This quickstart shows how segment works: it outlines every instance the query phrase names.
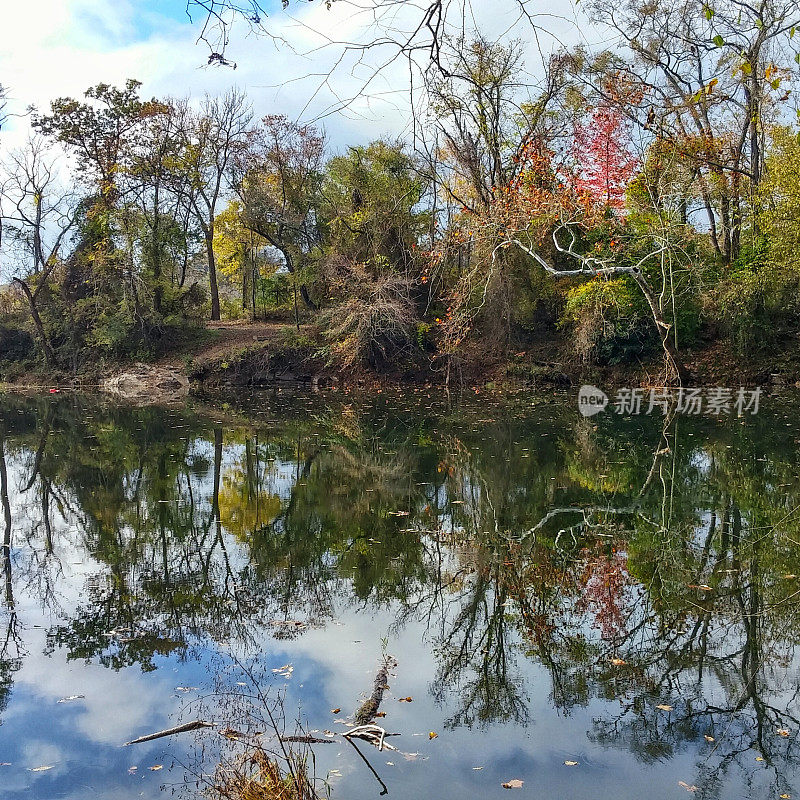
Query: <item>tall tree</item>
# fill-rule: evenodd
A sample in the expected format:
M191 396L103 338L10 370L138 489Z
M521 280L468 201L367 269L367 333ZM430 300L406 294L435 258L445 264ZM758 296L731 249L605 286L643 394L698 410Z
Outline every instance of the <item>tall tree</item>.
M55 355L38 306L40 296L47 286L51 275L61 262L61 248L76 221L77 199L74 189L65 187L59 176L60 171L48 143L40 136L32 136L23 148L11 153L3 167L6 178L0 188L0 225L6 229L5 233L13 242L15 252L23 257L15 266L13 282L18 285L26 298L46 362L51 367L55 366Z
M604 104L597 108L577 127L575 135L575 160L578 165L577 188L588 193L595 201L619 214L624 210L625 194L638 162L631 149L630 134L627 121L620 110Z
M242 203L244 224L268 242L280 252L287 270L293 275L309 266L312 255L319 246L322 235L319 209L322 201L320 189L325 151L325 138L316 128L292 122L284 116L271 115L264 118L261 125L252 133L247 149L241 151L237 166L236 190ZM300 292L305 305L312 310L318 309L305 284L301 281Z
M793 35L800 24L800 8L794 0L659 0L643 5L633 0L593 0L590 6L592 19L609 27L631 53L629 61L607 53L593 63L592 85L606 101L618 101L628 114L655 137L673 142L694 171L699 200L706 213L710 237L717 254L726 264L738 259L748 203L755 195L763 173L763 145L767 119L794 82L793 61L800 56L800 38ZM615 86L638 86L644 93L644 103L636 90L634 104L627 103L625 93L615 99Z
M191 178L184 195L203 234L206 249L211 299L211 320L220 320L220 303L214 247L215 217L230 185L231 172L236 154L246 145L252 114L251 106L244 93L234 88L219 97L206 97L199 112L192 112L185 103L182 108L181 137L182 148L179 171L187 170Z

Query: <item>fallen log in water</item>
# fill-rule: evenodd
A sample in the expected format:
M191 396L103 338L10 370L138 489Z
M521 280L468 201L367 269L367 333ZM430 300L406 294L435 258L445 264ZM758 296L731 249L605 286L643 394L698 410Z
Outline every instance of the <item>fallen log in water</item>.
M192 731L201 728L214 727L213 723L196 720L182 725L160 731L155 733L140 737L134 740L125 743L125 746L141 743L180 733Z
M384 695L384 691L389 688L388 684L389 670L397 666L396 660L390 656L386 656L382 665L375 678L373 691L371 695L358 709L355 714L354 719L357 725L367 725L373 722L377 714Z

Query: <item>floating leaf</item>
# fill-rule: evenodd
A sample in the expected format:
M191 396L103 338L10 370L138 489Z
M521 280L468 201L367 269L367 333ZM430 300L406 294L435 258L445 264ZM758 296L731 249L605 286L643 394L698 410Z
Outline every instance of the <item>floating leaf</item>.
M39 766L35 768L32 768L28 771L35 772L42 772L47 771L53 769L53 765L42 765L44 766Z
M564 763L567 766L576 766L580 763L579 762L571 760L565 760Z
M704 739L708 742L714 742L715 740L715 738L711 736L707 735L704 735Z
M612 658L611 660L611 664L615 666L622 666L626 665L626 661L620 658Z
M341 708L337 708L331 709L331 713L334 714L338 714L341 712Z
M85 699L85 695L72 695L60 699L56 702L60 703L64 703L74 701L80 699Z
M507 782L502 783L502 787L506 789L520 789L523 787L524 781L517 779L513 779Z
M693 785L690 785L683 781L678 781L678 785L685 789L688 792L695 793L699 788Z
M791 732L787 729L782 729L777 729L776 733L784 738L789 736Z
M429 740L432 740L438 738L438 734L436 732L432 731L430 731L429 734Z
M164 765L157 764L159 765L154 765L150 767L149 766L150 771L158 771L162 769Z
M666 704L660 704L656 706L656 708L663 711L671 711L673 710L673 706Z
M376 712L374 716L377 718L385 718L386 716L386 712Z
M413 698L409 696L410 697L399 698L398 701L401 702L413 702Z

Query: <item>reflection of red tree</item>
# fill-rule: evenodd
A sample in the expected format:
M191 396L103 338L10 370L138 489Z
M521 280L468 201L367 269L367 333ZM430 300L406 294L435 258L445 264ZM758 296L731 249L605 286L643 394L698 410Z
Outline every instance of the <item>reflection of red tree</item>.
M603 640L610 640L625 634L627 612L625 590L628 581L627 556L613 549L610 553L602 552L590 557L586 564L582 578L584 587L583 592L576 605L576 610L581 613L591 613L594 617L594 626L600 629Z

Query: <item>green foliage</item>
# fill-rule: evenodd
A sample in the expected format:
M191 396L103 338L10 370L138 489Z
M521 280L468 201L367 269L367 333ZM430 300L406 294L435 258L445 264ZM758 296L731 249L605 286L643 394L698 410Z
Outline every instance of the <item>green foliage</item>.
M323 189L329 223L329 241L325 261L334 291L342 292L352 273L360 273L374 280L395 271L407 271L414 266L413 252L430 222L428 213L419 207L424 191L424 183L413 170L413 163L402 145L385 141L376 141L366 147L351 147L346 155L333 158L328 164Z
M34 342L32 337L27 331L0 325L0 360L7 361L20 361L32 356L34 349Z
M583 358L592 357L600 363L610 364L619 363L641 355L654 347L656 341L644 301L632 280L628 278L609 279L598 277L570 289L567 293L561 324L570 323L575 327L575 348Z
M739 353L745 355L763 351L778 342L800 324L800 271L789 268L776 268L774 264L760 265L757 261L741 265L721 282L709 296L707 305L709 316L717 322L723 333L731 339Z

